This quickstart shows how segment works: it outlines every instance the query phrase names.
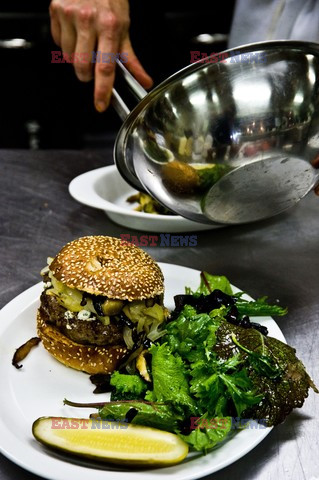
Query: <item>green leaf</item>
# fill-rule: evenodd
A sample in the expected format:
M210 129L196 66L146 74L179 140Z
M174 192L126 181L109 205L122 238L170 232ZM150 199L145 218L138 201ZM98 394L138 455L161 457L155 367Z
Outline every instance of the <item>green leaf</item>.
M228 358L227 360L219 359L220 369L221 372L226 373L230 373L231 370L236 370L238 366L243 364L243 360L240 355L241 354L237 354L232 357Z
M140 402L122 402L114 403L110 402L105 404L99 411L99 414L102 419L106 419L118 421L124 421L128 413L130 412L137 413L131 421L131 423L148 426L174 432L178 429L179 423L183 420L183 416L178 414L174 411L172 409L170 405L159 405Z
M189 435L179 435L185 442L192 446L195 450L200 451L206 452L214 447L226 438L230 431L232 426L232 422L230 417L226 417L220 418L217 417L213 418L209 418L207 414L204 414L198 421L199 428L194 429ZM207 424L207 428L203 426Z
M206 378L204 376L195 378L192 382L192 391L198 399L201 412L205 412L207 411L210 415L215 416L216 408L220 398L224 396L226 391L218 373L214 373Z
M224 293L229 295L233 294L231 286L229 280L224 276L220 276L212 275L206 272L201 272L200 277L201 278L199 287L196 291L197 295L203 294L204 295L208 295L216 289L220 290Z
M235 294L238 298L236 305L240 314L242 315L255 316L282 316L287 314L288 310L287 308L284 308L278 305L271 305L267 303L267 297L262 297L254 301L247 301L242 298L243 292L238 293L240 294Z
M190 395L188 377L183 361L179 355L174 355L167 344L163 344L161 345L153 345L149 350L152 356L152 367L153 389L151 396L154 401L161 402L169 402L173 405L175 410L178 406L183 408L178 410L190 413L196 413L196 404ZM150 398L150 393L148 393L148 398Z
M305 399L308 395L308 391L310 387L318 391L305 369L302 363L296 356L293 348L274 338L261 335L256 329L244 329L224 321L216 333L217 341L214 351L218 358L230 358L234 353L234 343L229 341L234 333L239 344L251 352L269 357L273 360L282 372L282 375L275 378L270 378L255 367L255 362L251 362L252 356L241 349L239 351L253 388L256 394L262 397L259 403L247 408L243 413L244 418L264 419L269 426L281 423L292 410L303 405Z
M117 400L121 394L129 394L136 399L143 398L144 394L147 389L147 385L145 381L141 377L137 375L132 375L122 374L115 370L111 377L110 383L116 390Z
M260 374L268 377L272 379L278 378L278 377L282 376L283 372L270 356L265 355L261 353L256 353L241 345L232 332L232 340L236 345L238 347L242 350L246 352L249 356L250 365L254 368L256 372Z
M216 341L215 332L219 326L222 317L227 311L223 308L214 310L214 314L197 314L195 308L186 305L183 309L178 318L168 323L166 327L167 333L163 338L163 342L167 342L172 352L180 355L184 361L186 360L192 363L201 359L205 356L209 356Z
M234 373L231 375L224 374L220 374L220 378L224 383L227 388L227 391L231 397L233 402L236 409L237 415L240 416L244 410L245 410L250 406L259 403L262 398L262 395L257 395L255 389L254 389L245 369L243 369L238 372Z
M203 411L207 410L210 415L214 416L222 414L225 415L229 412L229 403L231 400L236 409L238 415L249 406L260 401L261 397L257 395L253 387L246 370L242 368L243 361L239 354L232 357L226 360L219 359L213 354L210 361L202 361L192 364L190 372L192 378L190 391L198 400L198 406Z

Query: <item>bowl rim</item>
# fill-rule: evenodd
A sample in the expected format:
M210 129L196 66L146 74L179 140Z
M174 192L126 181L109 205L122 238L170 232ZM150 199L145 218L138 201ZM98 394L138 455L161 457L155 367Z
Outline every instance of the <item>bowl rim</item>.
M70 195L77 201L90 207L106 211L108 213L115 213L124 216L134 217L159 223L164 221L170 223L179 223L187 225L190 221L191 224L198 223L179 215L172 215L152 214L145 212L139 212L127 209L101 197L97 192L95 186L97 181L102 178L102 174L105 177L119 177L123 182L127 183L122 177L118 171L116 165L110 165L108 166L100 167L83 173L72 179L68 187ZM84 180L87 182L85 186L85 192L83 195L83 189L81 190L81 194L79 194L79 183ZM198 226L204 225L209 226L209 224L199 223ZM128 183L127 186L133 188Z

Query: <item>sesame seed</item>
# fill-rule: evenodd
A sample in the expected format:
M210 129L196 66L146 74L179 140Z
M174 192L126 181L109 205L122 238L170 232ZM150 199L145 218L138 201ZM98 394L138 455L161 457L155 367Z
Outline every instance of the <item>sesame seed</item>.
M131 243L123 244L120 239L106 236L88 236L80 238L69 243L61 250L50 265L50 269L57 279L63 281L67 286L98 295L104 295L114 299L127 300L141 300L162 294L164 290L162 273L155 261L145 252ZM92 271L92 265L96 265L101 267Z

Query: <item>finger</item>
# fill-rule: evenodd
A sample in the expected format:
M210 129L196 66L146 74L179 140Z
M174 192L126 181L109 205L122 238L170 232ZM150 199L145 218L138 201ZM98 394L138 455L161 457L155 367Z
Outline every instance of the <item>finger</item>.
M53 4L51 4L50 7L50 22L51 32L54 42L59 46L61 46L61 29L57 10L55 9Z
M125 24L121 18L111 11L102 13L104 14L99 17L97 28L99 36L98 47L98 52L100 52L100 57L96 64L95 71L95 93L94 91L95 105L96 109L100 112L104 111L108 107L111 97L115 74L115 69L116 65L115 56L119 54L119 48L123 34L123 28L125 28Z
M75 50L75 59L74 66L77 77L82 81L89 81L93 78L92 59L92 53L95 47L96 41L96 36L94 28L94 12L89 8L85 9L81 9L78 15L77 15L75 23L77 31L77 38Z
M106 110L110 102L115 75L115 69L116 63L112 54L115 55L118 51L118 40L117 36L115 37L110 33L105 33L100 38L98 46L98 51L99 53L96 61L95 72L95 81L94 100L96 109L100 112L102 112Z
M123 54L125 54L125 58L127 58L127 62L125 64L126 68L132 73L137 80L144 88L148 89L153 86L153 81L151 77L147 73L144 69L137 57L132 47L129 38L122 43L121 50L121 54L123 59Z
M76 40L76 31L74 25L73 12L70 8L66 8L60 16L61 34L61 47L63 52L68 56L75 52Z

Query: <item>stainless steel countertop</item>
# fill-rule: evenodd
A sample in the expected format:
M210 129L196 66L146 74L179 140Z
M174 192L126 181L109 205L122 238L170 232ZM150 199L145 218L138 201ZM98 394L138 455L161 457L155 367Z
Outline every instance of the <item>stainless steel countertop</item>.
M288 213L274 219L254 224L198 233L198 245L194 247L150 247L146 249L157 261L173 263L229 276L230 281L255 297L266 295L273 301L279 299L281 304L289 307L289 315L277 320L289 343L294 346L313 379L319 384L319 199L311 192L299 205ZM122 233L140 234L112 223L101 211L82 206L72 199L68 192L68 183L76 176L86 171L112 163L112 143L103 153L68 151L0 151L0 208L1 226L0 261L1 307L21 292L39 281L39 272L48 255L54 255L68 241L87 234L104 234L118 236ZM234 478L238 480L264 480L268 479L311 480L319 479L319 397L311 391L302 410L295 410L283 424L273 429L266 439L247 455L227 468L211 476L215 480ZM20 468L4 457L0 455L0 480L29 480L37 478Z

